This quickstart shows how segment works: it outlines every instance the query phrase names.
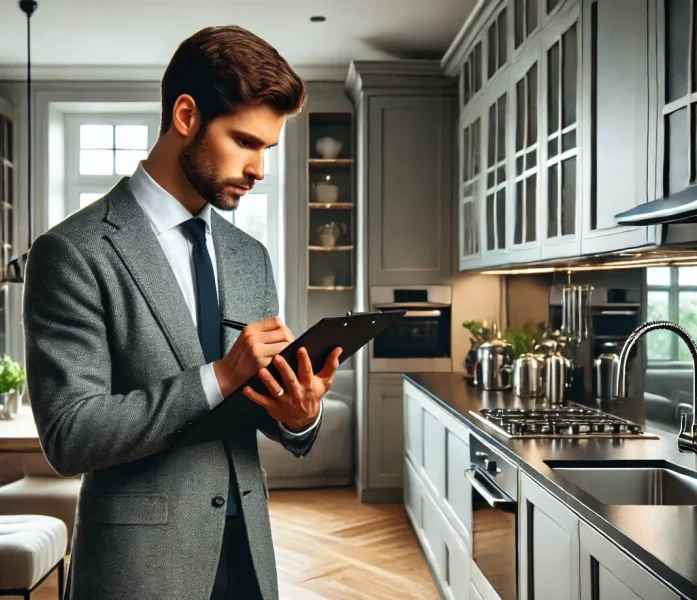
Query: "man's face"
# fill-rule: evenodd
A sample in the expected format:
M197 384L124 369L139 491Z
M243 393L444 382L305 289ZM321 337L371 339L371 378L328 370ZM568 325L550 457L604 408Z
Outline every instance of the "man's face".
M220 210L234 210L238 206L241 196L253 187L255 180L262 180L264 176L264 155L266 149L277 144L285 118L266 105L239 107L235 114L214 118L203 131L199 130L180 155L180 165L189 182L202 198Z

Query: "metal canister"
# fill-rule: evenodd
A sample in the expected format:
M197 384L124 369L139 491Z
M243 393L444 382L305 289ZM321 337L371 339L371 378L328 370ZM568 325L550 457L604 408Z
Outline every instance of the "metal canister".
M615 344L608 342L603 345L603 352L594 362L596 374L596 394L599 399L608 401L616 398L619 378L619 355L615 352L616 348Z
M557 352L546 357L544 364L544 394L547 400L551 404L559 404L563 403L566 389L570 387L573 370L573 366L570 360Z
M532 353L525 353L516 358L513 365L513 391L516 396L523 398L532 398L540 396L542 392L542 379L544 362L539 356Z

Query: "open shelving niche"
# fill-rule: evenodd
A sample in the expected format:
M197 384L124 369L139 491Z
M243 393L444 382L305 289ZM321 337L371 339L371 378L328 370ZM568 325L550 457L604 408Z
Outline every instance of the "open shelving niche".
M307 230L308 234L306 258L308 301L308 323L313 323L324 317L344 314L354 308L355 264L355 247L354 144L354 130L353 113L349 111L309 112L308 120L309 124L307 156ZM337 156L331 158L324 158L317 149L317 142L324 138L332 138L342 144ZM336 186L335 190L327 186Z

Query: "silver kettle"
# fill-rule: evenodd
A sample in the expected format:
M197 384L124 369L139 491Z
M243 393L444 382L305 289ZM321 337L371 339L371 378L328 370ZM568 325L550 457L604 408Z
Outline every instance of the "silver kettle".
M506 390L511 388L511 370L513 363L513 349L511 344L501 337L500 333L494 324L494 339L480 345L477 351L477 360L474 371L474 384L485 390Z

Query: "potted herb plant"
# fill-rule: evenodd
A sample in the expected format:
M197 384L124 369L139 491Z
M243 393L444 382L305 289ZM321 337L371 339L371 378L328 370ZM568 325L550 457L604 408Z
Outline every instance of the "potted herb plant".
M25 375L24 370L21 365L5 354L0 359L0 418L5 420L14 418L18 413L25 385Z

